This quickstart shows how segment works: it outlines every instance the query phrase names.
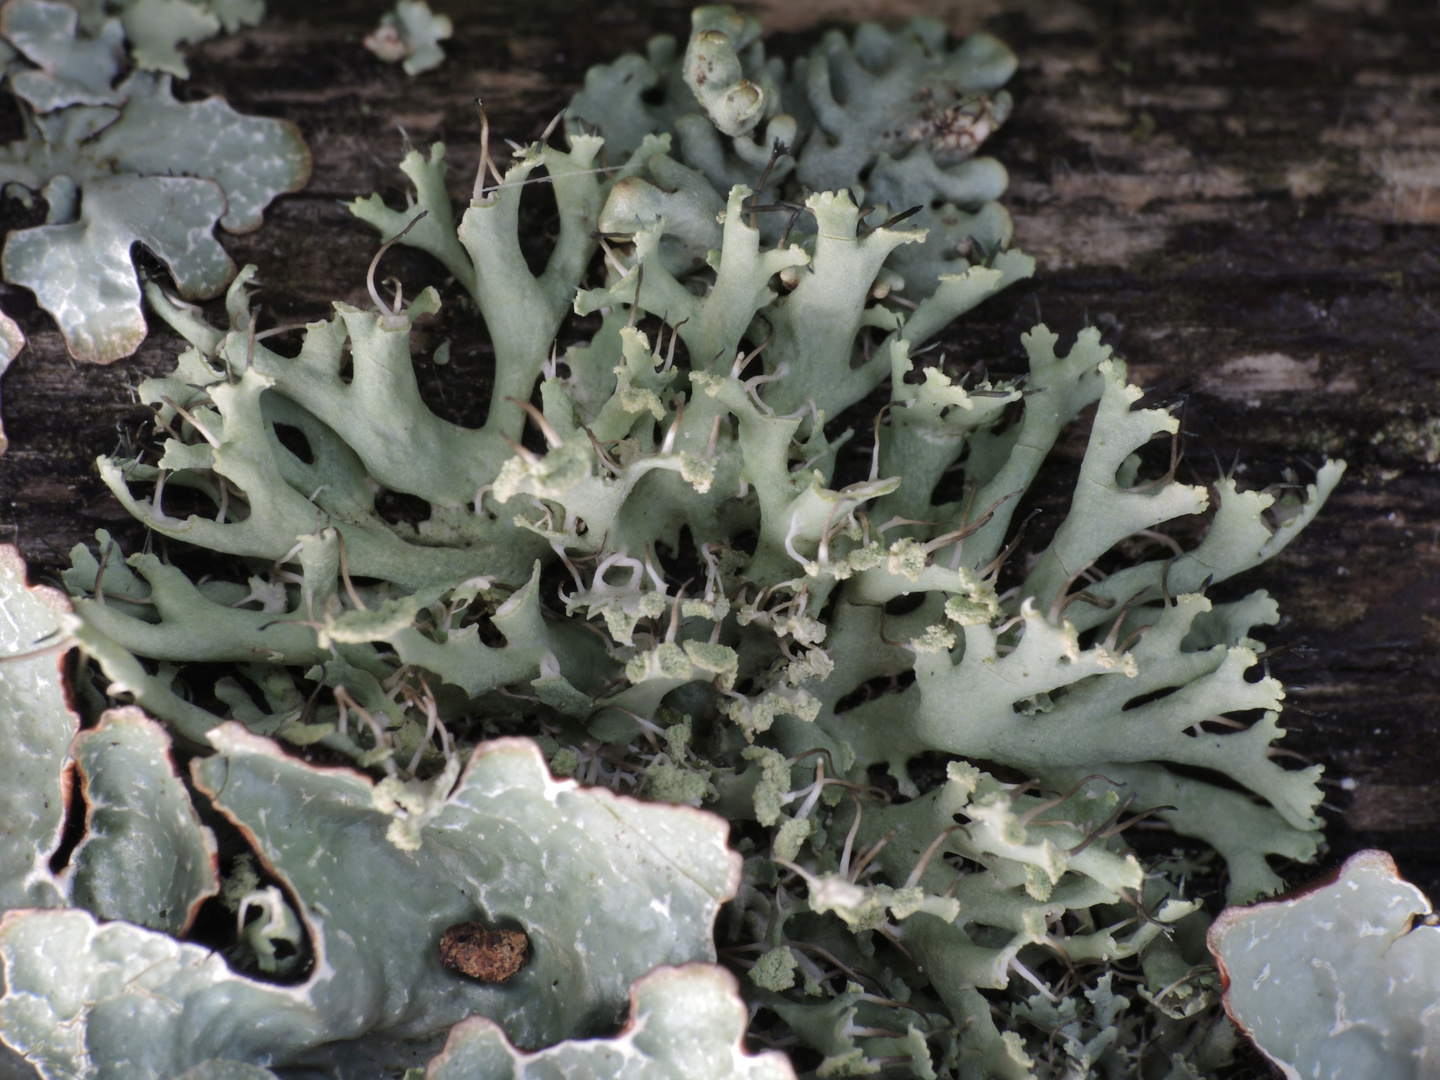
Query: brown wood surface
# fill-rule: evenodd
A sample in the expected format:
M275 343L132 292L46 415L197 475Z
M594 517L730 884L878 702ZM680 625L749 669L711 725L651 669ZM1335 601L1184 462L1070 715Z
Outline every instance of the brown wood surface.
M1316 524L1284 555L1234 586L1270 588L1288 619L1269 642L1300 647L1272 661L1272 671L1292 685L1286 747L1326 764L1332 862L1358 846L1385 846L1421 886L1440 891L1440 482L1440 294L1440 7L1380 0L1273 3L851 0L826 4L771 0L758 11L775 29L771 49L792 52L812 41L817 27L865 17L896 24L919 12L943 18L957 34L988 28L1020 53L1015 116L988 148L1009 165L1018 244L1038 257L1036 279L986 305L949 335L948 347L1015 371L1021 333L1040 315L1066 339L1092 319L1145 383L1169 395L1189 391L1186 478L1214 479L1217 458L1259 487L1334 454L1350 461L1350 475ZM565 102L588 65L641 45L651 31L685 32L685 7L621 0L604 6L562 0L501 4L435 2L457 21L445 66L412 80L360 48L382 4L272 2L264 25L196 49L186 96L222 93L239 110L294 119L314 150L314 175L306 190L275 202L258 232L222 239L237 262L259 264L267 320L320 316L337 297L359 302L376 237L340 204L376 189L398 206L404 183L395 168L404 141L448 140L455 197L468 192L478 129L470 101L483 94L497 132L528 141ZM31 339L0 385L10 452L0 462L0 542L15 542L43 576L64 564L64 552L102 526L133 540L139 532L99 482L90 462L144 420L129 390L141 378L169 370L178 340L160 326L133 358L104 368L71 363L53 325L24 290L0 286L0 299ZM450 336L455 360L445 370L421 361L421 381L437 412L472 423L484 413L487 351L478 323L452 303L416 341L420 354ZM427 257L402 251L387 256L386 273L457 296ZM1063 508L1063 478L1039 496ZM2 225L22 224L17 203L5 201ZM0 126L18 135L18 118L0 108Z

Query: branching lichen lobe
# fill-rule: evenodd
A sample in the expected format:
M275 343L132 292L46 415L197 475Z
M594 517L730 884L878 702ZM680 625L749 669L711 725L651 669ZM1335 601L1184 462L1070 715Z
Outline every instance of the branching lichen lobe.
M827 1074L1036 1078L1132 1071L1147 1080L1177 1057L1205 1075L1228 1057L1197 888L1223 862L1232 901L1278 889L1270 858L1311 859L1318 848L1318 767L1287 771L1272 755L1284 693L1276 680L1252 678L1278 610L1265 593L1230 594L1225 583L1290 544L1338 482L1344 466L1326 462L1303 492L1188 484L1146 464L1145 446L1179 431L1172 409L1143 407L1121 359L1089 328L1066 343L1042 325L1022 337L1028 372L1016 379L965 374L929 345L953 319L1034 271L1031 258L1011 248L1003 166L976 152L1008 113L1013 54L985 34L953 46L935 22L830 35L794 66L767 59L757 24L727 9L700 9L686 49L670 39L590 73L561 130L482 173L457 221L442 145L404 157L410 206L357 199L351 208L383 236L435 254L484 318L495 346L495 390L482 428L458 428L423 405L411 357L411 327L442 302L435 289L309 324L298 356L276 354L255 330L248 269L228 293L229 328L214 329L152 287L151 305L192 343L171 375L141 384L166 436L150 456L100 460L101 475L124 505L161 535L215 552L215 575L199 582L152 554L78 548L65 578L78 610L74 633L106 677L202 752L201 780L233 758L255 774L256 805L226 790L227 814L262 821L272 808L295 831L251 829L298 878L291 891L337 966L355 949L410 964L417 939L481 984L449 977L520 1040L545 1009L550 1038L613 1020L629 982L611 967L646 943L672 964L721 958L737 972L763 1037L816 1054ZM1063 431L1094 409L1069 514L1031 562L1010 567L1030 488ZM366 877L455 899L459 867L491 897L391 941L386 921L330 892ZM529 269L517 236L522 185L553 184L561 231L546 266ZM335 1020L315 982L315 1026L286 1043L291 1058L332 1053L356 1032ZM738 1003L724 973L682 979L726 1041ZM445 1007L407 999L368 1030L443 1031ZM1188 854L1143 858L1126 836L1140 822L1195 840ZM181 681L219 664L221 714L181 692ZM480 1023L456 1028L436 1070L498 1036ZM595 316L595 334L561 354L551 345L572 314ZM853 435L870 447L863 474L846 483L836 462ZM172 517L164 500L183 484L214 511ZM881 406L857 437L831 420L866 400ZM482 807L479 776L516 801L512 817ZM1205 518L1191 550L1166 531L1172 521ZM328 864L369 837L378 848L354 867ZM430 508L408 520L380 510L399 497ZM584 967L585 1004L553 973ZM295 759L321 753L353 764L322 769ZM589 885L597 867L616 870L610 892Z

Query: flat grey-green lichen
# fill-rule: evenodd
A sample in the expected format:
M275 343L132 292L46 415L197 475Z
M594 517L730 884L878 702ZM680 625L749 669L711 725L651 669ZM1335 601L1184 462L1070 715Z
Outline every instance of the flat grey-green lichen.
M725 850L723 822L686 808L657 807L551 780L533 746L515 739L478 747L458 777L452 772L423 823L427 842L415 850L385 840L397 820L370 779L348 770L311 768L233 722L211 732L214 755L192 763L193 786L243 833L298 907L313 949L308 978L293 985L273 985L232 971L213 951L128 922L96 923L95 905L9 912L0 923L0 951L8 973L0 1024L6 1042L38 1064L43 1076L170 1077L211 1057L263 1064L319 1060L331 1045L365 1037L425 1037L476 1014L492 1017L515 1043L544 1046L609 1023L634 981L658 965L713 959L710 930L718 905L735 890L739 859ZM435 945L445 927L477 917L518 922L529 933L533 957L504 988L464 980L440 964ZM136 879L178 872L168 852L135 848L129 872ZM70 896L71 903L110 899L92 889ZM571 889L584 886L591 900L579 906Z
M556 1076L612 1078L616 1080L671 1080L678 1077L704 1077L710 1080L793 1080L794 1073L784 1055L777 1051L751 1056L742 1050L748 1015L737 995L733 976L714 966L692 965L655 970L633 985L628 1023L616 1038L568 1043L527 1054L512 1047L494 1023L478 1017L455 1026L441 1054L430 1065L426 1080L538 1080Z
M0 1033L52 1075L118 1076L143 1054L149 1076L220 1075L223 1061L361 1076L427 1059L434 1075L786 1075L775 1059L738 1057L742 1003L712 968L635 983L651 966L722 957L737 970L760 1037L814 1055L818 1075L1024 1080L1100 1075L1209 1076L1230 1054L1197 891L1223 867L1237 903L1280 888L1269 858L1312 859L1318 843L1319 768L1285 770L1273 756L1283 689L1254 671L1278 609L1264 593L1220 595L1223 584L1289 545L1338 483L1344 466L1327 462L1300 494L1179 483L1168 457L1180 420L1143 397L1094 329L1067 343L1041 325L1022 338L1025 370L987 377L923 353L953 319L1031 272L997 203L1005 171L973 152L1008 110L1009 51L984 35L949 48L935 23L830 36L792 67L765 58L756 26L727 9L700 9L687 48L665 41L590 74L559 147L538 141L479 178L458 222L446 191L444 147L405 157L410 206L357 199L356 215L440 260L483 317L495 352L494 391L484 424L462 428L425 407L411 356L411 329L441 303L436 290L335 306L288 358L255 337L246 271L229 290L224 331L150 287L153 308L192 342L171 375L141 384L163 436L144 458L100 459L104 482L152 532L208 552L203 580L155 552L78 547L65 577L77 615L65 624L103 680L166 723L194 759L190 786L231 822L278 884L264 885L244 859L229 868L231 902L303 937L237 932L236 969L169 935L73 908L8 914L0 932L11 988L0 1001ZM433 951L445 926L474 917L524 929L535 958L503 987L458 984ZM1065 520L1024 559L1016 552L1028 493L1065 428L1093 411L1088 443ZM550 181L561 223L545 267L530 271L518 237L522 185ZM1133 850L1125 830L1143 819L1204 844L1165 858ZM381 510L386 493L429 504L426 520L399 524ZM632 1028L596 1044L548 1044L611 1029L633 984ZM590 316L588 341L551 352L570 315ZM303 946L287 982L272 981L282 941ZM1186 548L1168 529L1201 514L1203 538ZM145 1016L144 1038L116 1034L119 1016ZM131 957L144 958L133 982L107 981Z
M9 365L24 347L26 343L24 333L16 322L0 311L0 376L2 376ZM0 425L0 455L3 455L8 446L8 440L4 432L3 425Z
M1224 975L1226 1011L1285 1076L1332 1080L1364 1076L1412 1080L1432 1075L1440 1038L1436 1002L1440 992L1440 929L1425 894L1401 877L1393 860L1386 852L1367 850L1351 855L1329 880L1277 901L1223 911L1209 930L1209 945Z
M453 27L449 16L433 14L425 0L398 0L395 9L382 17L380 26L363 40L365 47L386 63L403 62L402 66L407 75L413 76L438 67L446 58L438 42L452 37Z
M6 656L4 679L0 679L0 751L8 762L6 784L0 788L0 811L8 825L0 839L0 909L51 906L60 903L61 890L48 865L61 842L71 779L56 764L64 759L79 724L67 705L60 651L44 647L57 635L68 606L62 594L45 586L27 587L24 563L13 546L0 546L0 655Z
M183 103L173 98L170 73L154 74L146 66L172 72L175 65L145 65L115 86L124 36L119 19L102 20L94 36L86 35L75 8L55 0L9 0L0 11L0 36L8 43L5 67L25 121L26 137L0 149L0 184L7 195L28 201L36 192L47 202L46 224L10 233L2 256L5 280L34 290L39 304L56 319L73 357L103 364L133 353L147 332L130 248L140 242L166 264L182 297L200 300L218 295L232 279L236 268L212 233L217 223L233 233L258 228L264 209L276 195L302 187L310 173L310 155L296 127L287 121L241 116L218 98ZM126 17L147 12L150 0L124 8ZM170 0L178 8L191 9L186 0Z
M118 50L128 38L131 58L139 69L168 73L180 79L189 78L189 70L179 46L197 44L221 33L234 33L243 27L256 26L265 15L265 0L69 0L78 16L78 28L85 38L110 40ZM64 4L48 5L58 11Z

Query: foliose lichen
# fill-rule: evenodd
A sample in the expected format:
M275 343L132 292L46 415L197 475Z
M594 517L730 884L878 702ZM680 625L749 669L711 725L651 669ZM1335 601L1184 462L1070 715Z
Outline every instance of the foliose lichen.
M413 76L438 67L446 58L439 42L453 36L453 25L448 15L434 15L425 0L398 0L395 9L382 17L379 27L364 39L365 47L386 63L401 62L406 75Z
M1435 1003L1440 986L1440 924L1423 892L1401 877L1393 859L1384 851L1364 850L1351 856L1327 880L1271 902L1226 909L1211 926L1207 939L1223 976L1225 1011L1283 1074L1335 1080L1350 1076L1425 1077L1440 1045Z
M0 149L0 189L29 205L37 193L47 204L45 224L9 233L1 262L5 280L33 290L41 307L54 317L73 357L104 364L133 353L147 333L131 248L141 243L165 264L181 297L202 300L221 293L237 269L212 232L217 223L233 233L258 229L264 209L276 195L302 187L310 173L310 155L296 127L287 121L240 115L218 98L183 103L172 96L172 74L186 74L182 63L146 62L141 52L135 70L117 84L127 29L138 33L157 18L174 30L176 12L188 12L205 23L240 25L256 15L243 5L218 5L221 15L184 0L139 0L106 18L102 4L80 9L58 0L8 0L0 9L0 60L24 120L26 136ZM154 34L140 40L160 48Z
M441 419L421 400L410 333L440 295L373 295L307 327L294 357L271 349L248 299L249 268L230 287L224 331L149 286L151 306L191 342L172 375L140 385L163 437L157 454L99 461L104 482L155 535L208 552L202 579L148 550L126 555L107 534L73 552L65 630L106 689L159 717L189 756L191 797L240 836L274 883L261 886L247 861L182 895L243 891L279 938L237 930L234 964L111 907L102 925L62 876L0 921L0 1035L49 1076L221 1077L228 1066L360 1076L431 1059L429 1076L791 1076L783 1057L738 1052L743 1025L818 1076L1018 1078L1210 1076L1233 1049L1204 945L1206 859L1223 864L1232 903L1279 889L1269 858L1309 860L1318 850L1318 767L1287 769L1274 756L1283 688L1254 674L1276 604L1222 586L1290 544L1339 481L1344 465L1325 463L1301 495L1177 480L1178 416L1144 397L1093 328L1066 344L1042 325L1023 337L1028 371L987 375L927 350L952 320L1032 271L998 202L1005 170L974 152L1009 111L1010 52L983 34L950 48L937 23L830 35L792 66L766 59L756 24L725 8L704 8L684 51L671 39L591 73L560 134L518 149L502 172L482 135L481 169L458 225L446 190L444 146L405 156L410 206L358 199L352 209L384 235L435 255L483 316L496 359L488 417L474 429ZM504 986L463 982L435 953L444 928L469 921L523 931L534 955ZM1025 498L1064 428L1094 412L1067 515L1022 561ZM517 234L523 185L550 183L560 224L544 268L529 270ZM1142 819L1196 842L1182 854L1141 854L1125 832ZM429 504L428 518L396 523L376 501L387 492ZM60 840L48 817L26 835L42 861ZM551 346L574 313L594 332L562 352ZM1209 524L1188 548L1166 527L1200 514ZM631 1024L612 1040L550 1044L611 1031L630 992ZM169 861L137 858L135 874L169 885ZM51 705L59 740L75 721Z

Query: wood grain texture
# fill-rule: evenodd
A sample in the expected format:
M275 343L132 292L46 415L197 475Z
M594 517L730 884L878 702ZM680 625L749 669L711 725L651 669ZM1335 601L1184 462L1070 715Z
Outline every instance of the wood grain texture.
M946 336L946 349L1004 372L1021 368L1020 334L1040 317L1066 339L1093 320L1143 384L1187 400L1184 478L1214 479L1218 460L1257 487L1309 469L1327 455L1346 457L1352 471L1317 523L1283 556L1228 588L1270 588L1288 619L1267 640L1293 649L1272 659L1271 671L1291 685L1287 748L1326 764L1332 863L1361 845L1388 847L1406 875L1435 894L1440 882L1440 394L1440 8L1391 0L1316 0L1288 3L848 0L826 4L767 1L772 50L793 53L813 40L818 27L867 16L894 24L922 11L943 18L957 34L984 27L1004 37L1021 56L1014 117L988 148L1010 167L1017 243L1039 259L1035 280L989 303ZM588 65L641 45L652 30L685 31L686 9L658 3L438 3L457 23L443 68L414 80L379 63L359 45L383 6L349 1L324 5L274 3L263 26L195 49L188 97L220 92L239 110L296 120L315 151L315 175L306 190L273 203L261 230L222 240L236 261L259 264L267 322L323 316L334 299L363 302L364 270L377 241L340 203L376 189L399 206L404 183L395 166L404 142L447 141L455 198L467 193L477 153L473 97L483 94L497 133L530 140L568 99ZM16 542L42 576L64 565L64 551L105 526L134 543L140 533L100 484L90 462L144 422L129 387L170 367L178 341L161 326L134 357L105 368L72 364L54 327L24 291L4 286L0 300L31 338L0 387L10 451L0 462L0 541ZM488 348L478 321L453 303L415 336L418 355L450 338L454 357L447 369L420 361L420 381L435 410L456 421L478 423L487 399ZM387 256L384 273L459 298L429 258L402 249ZM1037 503L1060 514L1069 492L1064 459L1036 492ZM4 228L31 223L10 199L0 207ZM13 138L19 119L2 107L0 125ZM543 189L535 189L535 220L544 222ZM1072 467L1082 442L1063 446Z

